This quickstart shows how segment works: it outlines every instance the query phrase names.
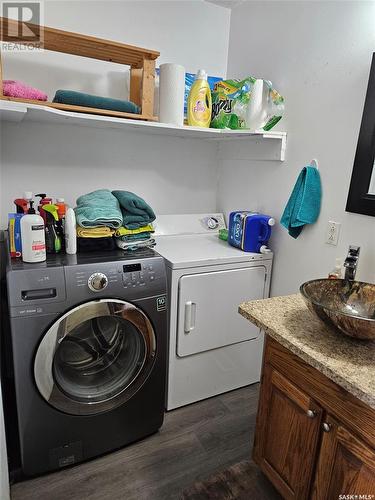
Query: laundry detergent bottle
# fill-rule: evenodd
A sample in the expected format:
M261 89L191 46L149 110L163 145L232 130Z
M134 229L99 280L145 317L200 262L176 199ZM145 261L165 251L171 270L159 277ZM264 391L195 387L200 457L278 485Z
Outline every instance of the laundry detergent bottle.
M33 201L29 200L30 206L27 214L22 217L20 222L22 249L22 261L29 263L34 263L46 261L45 228L43 218L35 213L35 209L33 207Z
M212 107L211 92L207 79L207 73L203 70L198 70L195 81L192 86L188 97L187 114L188 126L204 127L209 127L210 125Z
M248 211L237 211L230 213L229 221L228 240L230 244L247 252L262 253L269 253L270 251L267 246L271 233L272 226L275 224L275 219L267 215Z

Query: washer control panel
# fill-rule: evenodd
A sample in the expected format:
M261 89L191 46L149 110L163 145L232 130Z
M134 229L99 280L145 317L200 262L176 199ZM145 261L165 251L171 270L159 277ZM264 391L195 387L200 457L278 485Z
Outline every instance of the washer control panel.
M123 285L125 288L129 288L144 287L146 284L154 282L156 278L156 274L152 263L139 263L135 264L129 264L123 266L123 276L122 274Z
M85 265L66 268L66 285L69 290L69 297L77 301L84 300L89 296L95 295L99 297L104 294L122 297L124 292L131 293L132 297L142 296L146 289L152 294L157 293L165 286L165 268L163 259L160 257L150 259L128 260L111 262L89 263Z
M92 274L89 278L87 283L90 290L97 292L104 290L108 285L108 279L106 275L103 273L97 272Z

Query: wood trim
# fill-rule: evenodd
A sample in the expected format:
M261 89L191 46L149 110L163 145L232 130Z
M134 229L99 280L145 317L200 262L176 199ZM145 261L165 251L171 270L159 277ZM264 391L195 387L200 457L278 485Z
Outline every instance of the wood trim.
M319 371L308 364L267 335L265 347L266 352L265 361L273 366L281 373L288 378L292 378L300 389L308 394L321 406L371 446L375 447L375 410L370 407L341 387L329 379Z
M25 24L32 30L38 28L42 31L42 45L44 49L63 53L126 65L131 67L130 90L130 97L141 109L141 114L136 114L72 105L4 97L1 88L0 97L11 101L31 103L68 111L104 115L124 118L154 121L158 119L153 115L154 101L155 60L159 56L159 52L121 43L112 41L42 26L39 27L31 23L25 23L0 17L0 40L16 42L20 44L30 43L29 40L16 39L9 36L9 29L13 29L16 34L20 26ZM1 82L3 77L0 70Z
M311 398L301 391L286 378L278 372L272 369L271 383L281 391L283 392L287 392L290 399L294 401L296 405L306 411L311 408Z
M122 64L141 67L143 60L148 59L154 60L158 58L160 54L159 52L126 44L77 33L70 32L44 26L40 26L43 33L43 49L60 52ZM10 37L3 31L3 26L7 25L18 32L18 28L22 23L15 20L0 17L0 39L4 41L15 41L14 37ZM31 23L24 23L32 30L38 27ZM16 42L21 44L30 43L21 39Z
M337 438L338 442L344 444L346 448L352 451L361 461L364 465L373 470L375 475L375 453L373 449L371 449L365 445L357 438L349 432L345 427L339 426L337 432Z
M138 68L131 68L130 71L130 90L129 94L130 100L139 106L141 106L142 102L141 101L141 94L142 78L143 70Z
M143 67L142 84L141 95L142 99L141 102L142 110L142 114L149 116L153 116L154 106L154 91L155 69L155 61L145 59L143 62Z

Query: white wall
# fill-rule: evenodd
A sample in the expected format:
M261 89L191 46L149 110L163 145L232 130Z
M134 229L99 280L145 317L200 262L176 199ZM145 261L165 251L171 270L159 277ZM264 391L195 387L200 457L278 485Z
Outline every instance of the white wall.
M212 75L222 76L226 73L230 19L230 10L199 0L131 0L75 1L45 0L44 5L44 25L121 42L159 51L161 55L157 61L157 65L167 62L182 64L188 72L194 72L199 68L204 68ZM95 94L121 98L128 98L124 75L128 71L121 65L47 51L42 53L4 53L4 78L24 80L42 90L52 99L56 90L60 88L84 91Z
M2 131L2 167L1 225L5 225L7 212L12 210L14 198L26 189L34 193L45 192L53 196L64 196L68 203L74 205L76 199L79 195L98 188L123 189L135 192L146 199L158 214L214 211L216 207L216 146L209 142L170 137L148 136L141 134L125 134L120 130L107 130L64 125L53 127L47 124L30 123L28 124L7 124Z
M375 282L375 218L346 213L345 207L362 112L372 54L375 50L375 2L294 2L259 2L247 1L232 11L227 77L242 77L249 74L270 79L286 99L286 117L279 124L278 129L288 131L287 157L286 163L232 161L222 162L219 179L218 208L227 211L237 208L259 209L279 219L300 169L315 157L319 160L323 187L323 198L321 214L317 224L305 229L297 240L292 239L280 225L276 227L270 243L275 252L275 263L271 289L273 296L295 292L303 281L326 276L335 263L335 257L345 257L349 243L362 246L358 278ZM334 220L342 223L339 245L335 248L324 243L327 220Z
M44 124L14 124L4 123L1 128L0 169L1 180L0 199L0 226L5 227L7 213L13 210L12 200L26 190L64 197L73 205L78 195L100 187L119 188L133 190L146 199L159 214L216 210L216 144L192 140L147 136L64 125L51 127ZM157 63L178 62L191 72L203 66L211 75L225 75L229 36L230 10L198 0L180 1L49 1L45 2L45 25L116 40L157 50L162 53ZM47 92L51 98L57 88L67 88L122 98L127 98L124 69L119 65L49 52L38 54L5 54L5 78L22 80Z

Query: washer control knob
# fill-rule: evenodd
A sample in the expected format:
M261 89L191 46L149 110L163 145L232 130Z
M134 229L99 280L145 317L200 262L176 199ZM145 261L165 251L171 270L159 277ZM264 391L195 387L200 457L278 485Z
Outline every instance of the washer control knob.
M217 219L213 217L209 217L207 220L207 225L209 229L216 229L218 227L219 223Z
M88 286L92 291L97 292L103 290L107 287L108 283L108 279L106 275L102 273L94 273L89 277L88 282Z

